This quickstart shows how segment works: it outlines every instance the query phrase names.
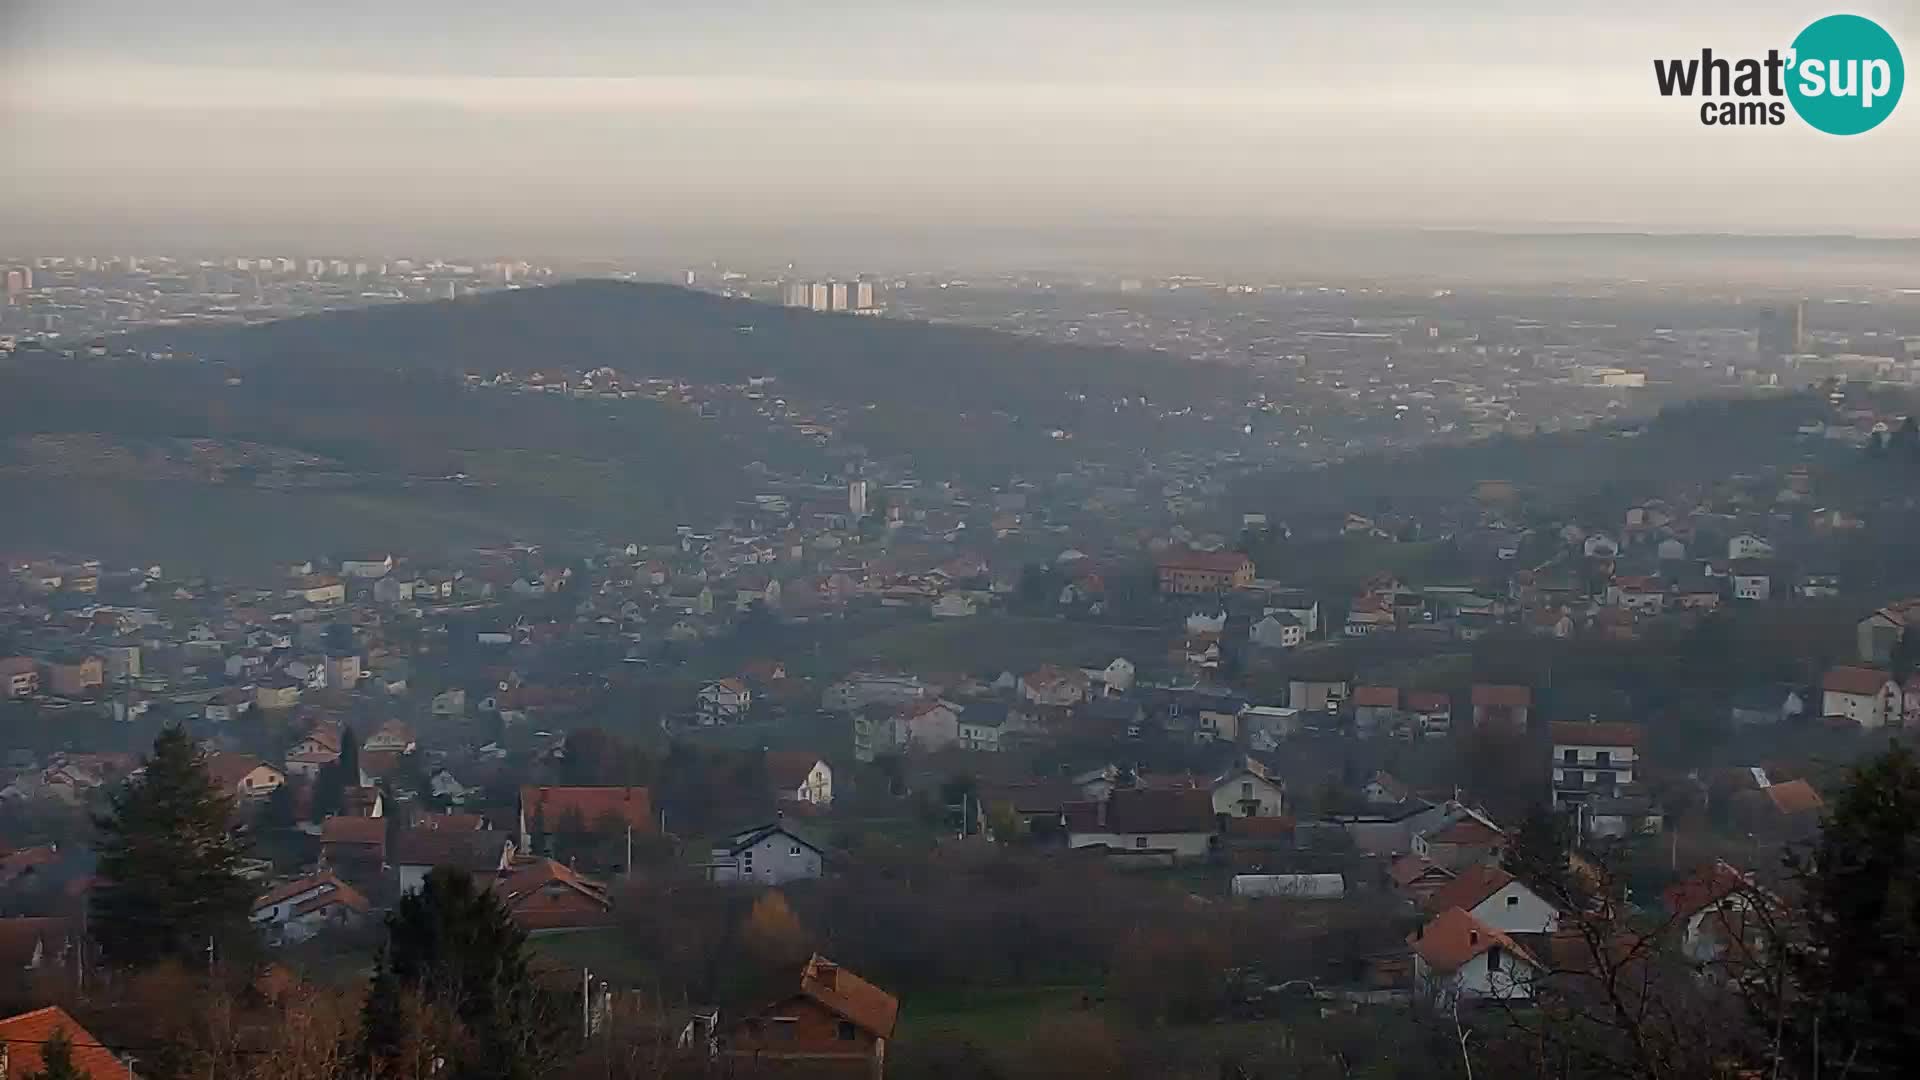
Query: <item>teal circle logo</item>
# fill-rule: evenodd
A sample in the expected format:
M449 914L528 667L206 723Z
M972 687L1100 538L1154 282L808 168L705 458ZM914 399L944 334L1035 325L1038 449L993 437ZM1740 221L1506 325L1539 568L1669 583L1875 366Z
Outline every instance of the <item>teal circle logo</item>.
M1890 115L1900 99L1904 83L1904 63L1896 41L1883 28L1871 20L1851 13L1823 17L1805 28L1794 41L1787 93L1795 112L1812 127L1832 135L1857 135L1875 128Z

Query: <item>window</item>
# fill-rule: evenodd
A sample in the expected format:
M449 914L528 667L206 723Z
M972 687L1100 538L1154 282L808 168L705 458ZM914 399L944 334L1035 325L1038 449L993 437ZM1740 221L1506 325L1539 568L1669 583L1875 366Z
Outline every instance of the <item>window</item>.
M1506 906L1509 908L1517 908L1520 899L1516 896L1508 896L1506 899Z
M1252 782L1243 782L1241 785L1241 798L1253 798L1253 786Z
M773 1017L770 1032L772 1041L789 1042L794 1040L797 1029L797 1020L792 1017Z
M1568 749L1563 751L1562 759L1565 764L1575 764L1578 760L1578 755L1576 750Z
M837 1038L841 1041L854 1041L856 1038L856 1030L855 1025L847 1021L840 1021L837 1026Z
M798 844L790 845L790 849L789 853L790 857L799 857L802 853L802 847Z
M1611 751L1599 751L1596 756L1596 763L1603 768L1611 767Z
M1500 946L1494 945L1487 951L1487 963L1489 972L1496 973L1502 971L1503 951Z
M1147 837L1143 836L1136 837L1134 845L1136 849L1146 849L1148 841Z

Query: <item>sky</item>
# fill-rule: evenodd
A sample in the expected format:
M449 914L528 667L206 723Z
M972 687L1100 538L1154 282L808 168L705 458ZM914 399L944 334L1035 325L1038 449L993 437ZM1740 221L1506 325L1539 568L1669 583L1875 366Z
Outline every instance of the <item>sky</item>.
M303 238L452 235L548 239L553 247L616 247L625 234L772 230L1232 228L1240 224L1920 235L1920 101L1908 102L1875 132L1843 140L1802 127L1703 128L1694 103L1658 97L1651 69L1655 57L1762 54L1832 8L1780 0L1336 0L871 0L541 0L383 0L0 0L0 235L116 229ZM1848 9L1877 19L1920 60L1920 0L1863 0Z

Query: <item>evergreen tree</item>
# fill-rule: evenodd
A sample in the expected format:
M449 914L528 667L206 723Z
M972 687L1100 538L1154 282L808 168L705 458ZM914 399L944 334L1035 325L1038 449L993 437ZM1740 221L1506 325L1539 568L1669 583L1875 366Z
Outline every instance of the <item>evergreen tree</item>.
M247 846L231 818L232 802L215 787L204 769L204 753L182 729L172 725L158 734L143 773L112 794L108 811L95 819L99 881L91 892L91 929L106 962L121 967L146 967L172 958L198 966L206 963L208 945L220 937L238 941L247 933L246 917L255 894L252 886L237 871Z
M1806 940L1790 953L1800 1000L1786 1011L1786 1061L1818 1065L1811 1075L1902 1075L1920 1056L1920 1027L1911 1020L1920 1006L1920 759L1899 743L1855 772L1848 787L1837 799L1810 858L1795 866L1806 904Z
M356 1064L361 1075L379 1075L382 1071L380 1065L397 1061L404 1052L407 1039L407 1020L401 985L383 950L376 958L374 975L362 1009L360 1040L356 1057Z
M1567 884L1571 831L1566 818L1541 804L1534 804L1529 811L1502 857L1503 868L1532 887L1553 896Z
M40 1048L42 1066L40 1070L22 1074L23 1080L88 1080L88 1075L79 1069L72 1058L73 1044L64 1027L55 1030Z
M290 830L297 825L297 810L293 788L290 784L282 784L271 792L264 811L263 821L267 828L278 831Z
M425 1005L446 1009L465 1029L468 1060L455 1062L451 1080L523 1080L535 1076L560 1035L560 1026L531 974L525 936L493 893L480 887L465 871L444 867L432 871L418 892L404 896L387 921L389 941L369 999L367 1046L385 1048L391 1029L391 990L382 991L382 979L417 993Z
M352 726L346 726L342 728L341 743L341 753L338 761L339 781L342 786L349 787L360 786L361 774L359 759L360 745Z

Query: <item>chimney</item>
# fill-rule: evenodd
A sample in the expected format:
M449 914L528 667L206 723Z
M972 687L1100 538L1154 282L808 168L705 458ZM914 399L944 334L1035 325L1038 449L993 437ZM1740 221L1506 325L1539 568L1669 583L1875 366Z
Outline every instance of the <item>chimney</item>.
M1107 799L1102 799L1096 802L1096 820L1098 827L1103 829L1107 827L1108 823L1108 812L1110 797Z

